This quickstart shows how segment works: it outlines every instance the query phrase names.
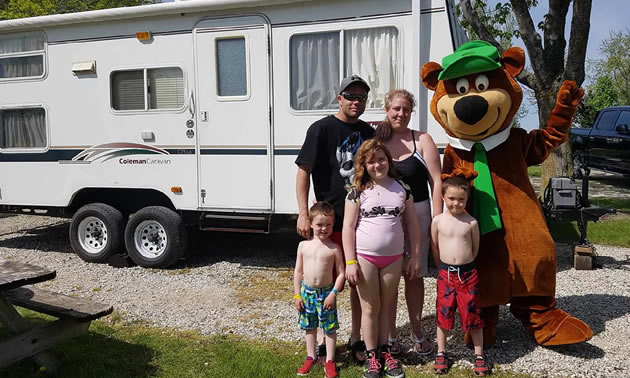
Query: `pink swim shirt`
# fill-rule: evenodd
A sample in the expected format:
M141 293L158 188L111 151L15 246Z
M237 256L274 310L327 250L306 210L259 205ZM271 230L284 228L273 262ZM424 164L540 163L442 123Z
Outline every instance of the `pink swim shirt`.
M393 179L384 187L376 185L361 192L354 189L347 194L347 200L360 204L360 211L356 231L356 253L373 256L394 256L402 254L404 250L404 234L401 216L405 209L405 202L411 194L401 183Z

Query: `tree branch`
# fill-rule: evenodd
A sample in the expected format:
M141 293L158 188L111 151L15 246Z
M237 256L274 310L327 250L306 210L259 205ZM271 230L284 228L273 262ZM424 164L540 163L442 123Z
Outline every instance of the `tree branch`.
M523 40L536 78L538 83L545 83L549 81L548 79L549 75L544 63L543 54L543 48L541 42L541 37L536 31L525 0L510 0L515 17L519 27L520 35Z
M478 14L473 9L471 5L470 0L461 0L460 3L464 19L468 22L475 32L481 39L490 43L495 46L498 50L501 55L504 50L501 46L492 35L486 26L479 18Z
M590 20L592 4L592 0L573 0L573 18L572 18L567 61L564 75L564 79L573 80L579 85L583 83L585 76L585 63L587 44L590 28Z
M531 71L525 69L517 76L517 80L522 84L534 91L536 91L537 83L536 79L534 75Z
M555 77L561 74L564 69L564 56L566 45L566 41L564 36L565 32L566 18L570 2L566 0L549 0L549 13L545 16L544 27L544 59L545 65L551 75Z

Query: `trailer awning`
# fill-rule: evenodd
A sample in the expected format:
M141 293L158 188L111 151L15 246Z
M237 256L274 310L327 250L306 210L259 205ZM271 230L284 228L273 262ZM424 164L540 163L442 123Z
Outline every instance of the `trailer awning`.
M109 9L63 14L43 16L19 19L0 21L0 33L12 32L25 30L38 29L46 27L93 22L106 22L104 21L167 15L169 14L188 13L201 11L256 7L314 1L312 0L196 0L192 1L185 1Z

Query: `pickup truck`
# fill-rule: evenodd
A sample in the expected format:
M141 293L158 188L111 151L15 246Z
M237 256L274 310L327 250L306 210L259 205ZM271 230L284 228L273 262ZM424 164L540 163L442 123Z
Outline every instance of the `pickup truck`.
M630 176L630 106L617 106L603 109L598 114L592 127L588 128L571 128L569 139L573 153L573 161L576 177L580 177L581 167L586 172L594 168Z

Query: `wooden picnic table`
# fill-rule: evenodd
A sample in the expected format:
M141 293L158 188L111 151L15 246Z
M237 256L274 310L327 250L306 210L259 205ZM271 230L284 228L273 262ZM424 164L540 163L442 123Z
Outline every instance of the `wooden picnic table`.
M0 368L27 357L33 357L38 364L50 372L59 369L60 363L47 349L56 344L88 332L90 322L113 311L112 307L83 299L71 297L37 288L29 285L50 280L56 278L56 271L45 268L13 261L0 261L0 321L10 333L8 338L0 340ZM60 319L40 326L34 326L19 314L14 306L19 306L54 316Z

